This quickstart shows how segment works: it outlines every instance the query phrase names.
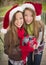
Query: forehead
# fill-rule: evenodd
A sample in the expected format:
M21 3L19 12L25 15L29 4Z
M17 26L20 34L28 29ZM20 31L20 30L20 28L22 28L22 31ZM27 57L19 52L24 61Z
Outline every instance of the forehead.
M24 13L20 12L16 12L16 15L22 15Z
M27 14L31 14L34 13L30 10L26 9L24 13Z
M33 9L29 8L25 8L24 11L26 10L33 11L35 11Z

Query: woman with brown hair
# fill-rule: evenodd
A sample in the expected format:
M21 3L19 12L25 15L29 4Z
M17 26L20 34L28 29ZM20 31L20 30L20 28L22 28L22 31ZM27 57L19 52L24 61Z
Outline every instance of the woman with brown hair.
M20 46L20 39L18 38L18 34L20 34L20 29L22 26L24 21L23 20L22 10L21 7L18 6L16 7L10 11L9 16L9 26L7 32L4 36L4 52L8 55L9 59L8 61L8 65L24 65L23 62L22 57L21 59L22 56Z

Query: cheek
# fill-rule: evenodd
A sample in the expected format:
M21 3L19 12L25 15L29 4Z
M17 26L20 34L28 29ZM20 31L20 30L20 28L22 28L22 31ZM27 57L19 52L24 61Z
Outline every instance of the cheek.
M17 26L18 24L16 20L14 24Z
M24 22L23 18L21 21L21 24L25 23Z
M13 23L16 25L16 22Z
M27 17L24 17L25 21L27 21Z
M30 20L33 21L33 17L32 16Z

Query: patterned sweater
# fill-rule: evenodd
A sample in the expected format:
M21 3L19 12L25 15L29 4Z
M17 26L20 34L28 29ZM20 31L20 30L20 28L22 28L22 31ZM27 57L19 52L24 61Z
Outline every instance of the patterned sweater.
M42 39L43 32L42 31L42 27L39 33L39 36L37 40L38 44L38 48L33 52L36 54L40 54L40 52L42 52L44 48L45 42L44 44L44 39Z

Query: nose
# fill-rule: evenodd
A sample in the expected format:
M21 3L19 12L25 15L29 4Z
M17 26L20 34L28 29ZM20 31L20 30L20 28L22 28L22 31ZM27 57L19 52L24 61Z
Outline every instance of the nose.
M21 24L21 20L18 20L18 24Z
M19 24L20 22L19 18L18 20L17 20Z
M28 15L27 20L30 20L30 16L29 17Z

